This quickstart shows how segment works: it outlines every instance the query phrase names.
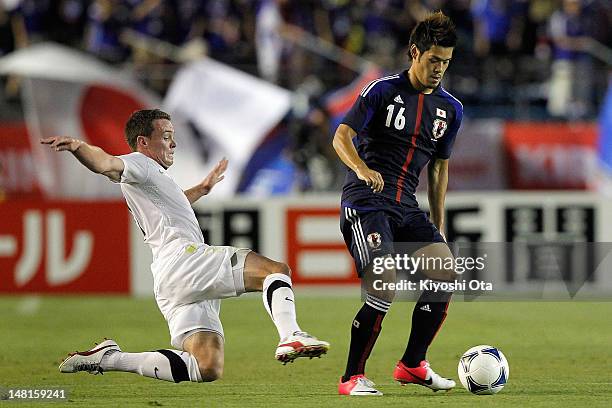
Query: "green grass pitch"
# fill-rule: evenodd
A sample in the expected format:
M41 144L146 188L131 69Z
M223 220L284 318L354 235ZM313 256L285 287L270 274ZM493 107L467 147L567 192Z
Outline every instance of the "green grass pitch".
M384 322L381 335L368 363L367 374L385 395L381 397L350 398L337 395L336 385L345 365L351 320L360 304L360 300L346 297L298 296L298 317L303 328L333 343L329 354L320 359L302 359L284 367L272 358L278 336L263 307L259 296L251 295L223 301L222 316L226 334L226 361L224 378L215 383L201 384L186 383L174 384L141 377L135 374L116 373L94 376L83 373L59 374L57 367L66 352L88 348L105 336L115 339L125 351L142 351L170 347L167 328L152 299L134 299L119 297L46 297L38 298L0 297L0 387L64 387L70 391L69 401L54 403L17 403L0 401L0 406L27 406L200 407L234 406L239 407L359 407L363 406L460 407L612 407L612 303L574 302L549 302L453 303L444 326L430 350L428 358L439 373L457 379L456 369L459 356L469 347L479 344L494 344L506 354L510 365L509 383L500 394L492 396L473 396L460 386L448 393L434 393L425 388L413 385L402 387L393 382L391 375L395 362L402 354L408 335L412 304L399 302L394 304Z

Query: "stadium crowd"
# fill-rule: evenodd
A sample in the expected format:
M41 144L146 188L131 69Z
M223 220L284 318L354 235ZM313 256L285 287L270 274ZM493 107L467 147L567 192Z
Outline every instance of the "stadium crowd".
M158 44L166 45L164 49L189 50L196 55L206 55L295 91L307 102L288 123L292 139L292 157L299 167L312 156L333 158L329 141L329 116L323 100L326 94L351 82L363 68L358 61L370 61L380 67L382 72L404 69L409 63L406 48L411 29L428 11L440 9L452 18L458 29L459 41L445 84L465 104L467 117L490 117L545 120L554 119L568 120L595 119L608 88L612 41L612 3L608 0L220 0L0 0L0 56L39 41L51 40L84 50L107 62L128 67L151 88L163 95L181 60L170 53L160 53ZM3 78L4 98L18 103L18 80ZM327 44L326 52L316 51L321 44ZM149 39L145 47L139 38Z
M129 62L146 71L150 58L121 38L125 28L179 46L195 39L203 40L211 57L257 74L257 32L258 16L268 3L274 3L283 22L304 30L390 70L405 66L407 62L405 49L411 28L427 11L441 9L455 21L461 35L448 85L469 105L499 106L527 98L547 97L535 88L523 85L543 83L559 74L558 61L580 65L583 80L594 77L583 72L598 68L599 62L586 52L589 45L583 40L588 37L608 46L612 45L612 4L605 0L311 0L304 1L270 0L1 0L0 5L0 55L33 42L51 40L85 49L106 61L119 64ZM292 73L267 77L290 89L297 89L308 78L317 78L325 91L346 83L355 75L348 69L334 69L334 63L290 44L283 47L280 73ZM601 83L581 84L580 103L584 105L574 115L587 117L594 114L593 105L601 95L593 94L607 78L600 78ZM152 83L161 74L154 71L142 75ZM550 114L564 116L562 109L552 107ZM163 82L155 86L160 92L164 91Z

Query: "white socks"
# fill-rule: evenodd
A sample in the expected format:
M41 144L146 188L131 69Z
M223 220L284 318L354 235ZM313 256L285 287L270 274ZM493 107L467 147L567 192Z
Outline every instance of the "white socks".
M277 273L268 275L264 280L262 295L264 306L272 319L278 331L281 340L286 338L296 331L300 331L296 318L294 299L291 280L287 275Z
M112 351L105 354L100 363L100 370L105 371L117 371L138 373L143 376L173 382L189 381L196 382L203 382L197 360L190 353L174 350L160 350L151 352L132 353L117 351ZM291 279L286 275L278 273L266 276L263 283L263 300L264 306L274 323L282 340L288 337L296 331L301 331L296 321L296 315L294 301L294 295L291 284Z
M138 373L143 376L173 382L189 381L196 382L202 382L198 364L194 356L188 353L175 350L160 350L148 352L134 353L115 351L106 353L101 360L100 367L103 371L117 371Z

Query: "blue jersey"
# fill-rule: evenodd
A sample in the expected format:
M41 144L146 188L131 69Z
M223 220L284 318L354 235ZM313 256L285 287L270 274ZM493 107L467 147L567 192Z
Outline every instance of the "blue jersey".
M408 71L398 74L384 77L373 81L362 90L359 97L345 117L342 122L352 128L357 134L353 141L360 157L370 169L377 171L382 175L385 184L381 195L396 202L413 206L417 205L415 194L421 170L431 159L448 159L461 123L463 112L462 104L440 85L430 94L424 94L414 89L408 78ZM372 198L375 193L349 169L343 189L342 202L356 204Z

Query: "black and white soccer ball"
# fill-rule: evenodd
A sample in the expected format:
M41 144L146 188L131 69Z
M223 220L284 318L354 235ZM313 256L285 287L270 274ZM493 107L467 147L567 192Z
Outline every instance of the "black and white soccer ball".
M474 394L480 395L495 394L502 390L507 382L509 377L509 366L507 360L501 350L488 345L481 345L470 348L461 357L458 366L458 376L464 388Z

